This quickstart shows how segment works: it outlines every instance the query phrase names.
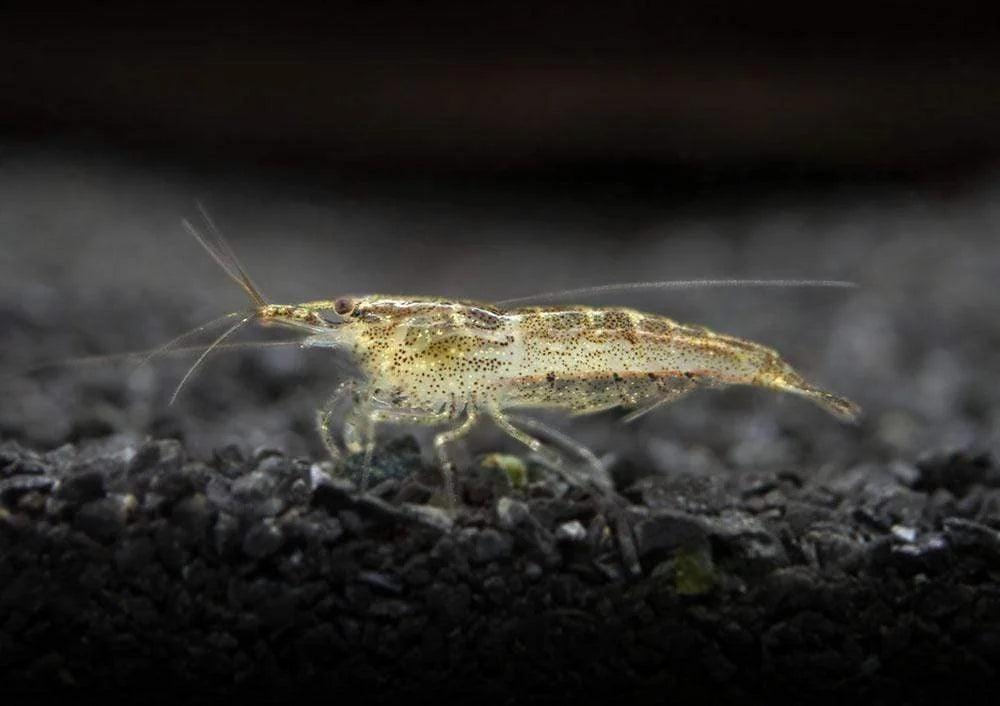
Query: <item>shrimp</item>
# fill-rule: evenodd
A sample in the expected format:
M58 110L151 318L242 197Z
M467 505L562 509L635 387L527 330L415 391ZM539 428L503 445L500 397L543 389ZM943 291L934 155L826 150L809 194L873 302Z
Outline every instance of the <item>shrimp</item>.
M365 295L290 304L268 303L206 216L214 237L211 241L185 221L184 226L252 300L252 310L227 315L241 318L214 341L183 378L181 386L209 352L233 332L253 320L290 327L306 335L301 346L338 349L351 354L362 372L361 378L343 381L315 417L319 434L334 461L343 459L331 428L331 415L346 401L350 406L341 430L345 450L363 455L362 487L373 457L377 426L385 422L441 427L433 442L449 496L454 498L454 468L449 448L485 417L524 446L557 464L562 457L530 432L538 432L572 451L592 467L601 465L588 449L537 420L512 416L511 409L546 408L584 415L614 408L626 410L625 421L632 421L699 388L708 386L751 385L801 395L845 422L856 420L861 410L853 402L811 385L773 350L757 343L629 308L569 306L536 306L511 308L485 303L425 296ZM608 488L609 480L593 478L596 484Z

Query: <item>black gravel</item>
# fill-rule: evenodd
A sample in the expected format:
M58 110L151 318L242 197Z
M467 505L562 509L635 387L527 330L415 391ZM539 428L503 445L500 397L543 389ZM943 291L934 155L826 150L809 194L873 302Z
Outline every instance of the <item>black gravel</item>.
M11 441L0 446L0 612L3 616L0 661L6 689L104 690L155 695L165 686L209 698L235 692L278 695L305 690L358 689L373 697L477 691L539 703L587 696L597 689L651 702L680 689L727 700L768 693L793 698L837 697L904 698L917 702L988 684L1000 659L1000 484L992 459L958 453L923 460L912 481L885 474L879 499L786 476L733 482L725 507L697 513L677 507L668 477L650 478L637 489L622 526L591 496L543 481L464 505L454 519L444 511L400 503L407 481L382 500L360 494L313 462L273 454L244 460L245 472L233 479L223 463L186 460L179 442L167 439L134 443L114 439L40 454ZM947 468L966 477L969 491L956 495L929 480ZM639 567L632 568L625 544L633 544Z
M835 274L860 279L866 288L844 300L811 293L782 303L738 305L732 321L747 336L778 320L791 337L779 346L816 380L863 403L869 414L858 428L842 427L806 405L745 391L707 394L624 429L604 414L570 430L606 457L619 497L610 499L568 484L499 437L474 437L459 482L461 505L455 513L440 509L441 477L421 450L427 445L403 432L385 435L370 493L357 492L357 458L340 477L325 460L311 430L312 411L338 377L325 358L270 348L219 355L172 407L165 406L179 368L167 364L135 372L117 365L90 365L24 370L28 362L153 345L198 320L203 294L156 292L140 283L82 287L82 264L62 263L53 277L42 249L0 301L6 375L0 415L0 678L3 692L213 702L230 697L281 700L316 694L338 701L460 696L493 703L735 701L922 703L964 699L996 686L1000 653L1000 470L998 451L1000 304L993 286L1000 271L992 188L951 200L927 201L915 196L865 205L776 206L728 222L749 224L730 239L704 241L720 268L743 258L748 269L766 255L841 263ZM22 233L38 210L27 204L0 219L10 233ZM687 301L685 318L709 317L713 304ZM804 248L797 239L811 228L828 234ZM919 226L925 233L901 242L897 232ZM60 233L58 216L35 227ZM526 479L502 468L524 464Z

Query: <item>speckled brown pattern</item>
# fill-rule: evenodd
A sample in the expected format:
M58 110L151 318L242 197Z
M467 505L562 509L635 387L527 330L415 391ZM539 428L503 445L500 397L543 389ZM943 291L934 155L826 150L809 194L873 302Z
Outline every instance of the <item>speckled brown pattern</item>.
M434 413L446 408L456 410L456 415L472 406L560 408L579 413L619 406L629 410L704 384L753 384L806 396L842 417L853 417L858 411L851 403L809 386L774 350L752 342L626 308L536 307L504 311L487 304L420 297L368 296L355 301L352 311L340 321L325 322L318 311L332 308L332 302L315 302L293 306L271 306L267 316L314 333L306 344L349 346L369 381L372 396L392 398L397 406ZM324 321L319 331L315 321Z
M364 382L350 384L334 397L331 406L350 393L355 399L344 432L347 449L372 451L377 422L394 420L422 424L458 424L437 437L436 446L443 465L448 465L444 446L468 432L479 414L489 416L504 430L536 451L542 444L511 425L504 412L521 407L562 409L580 415L618 407L629 412L627 422L700 386L737 384L754 385L803 395L843 419L853 420L860 410L849 401L811 386L773 350L752 342L626 308L534 307L507 311L479 302L378 295L288 306L269 305L260 316L311 332L303 345L341 347L350 350L366 378ZM327 411L321 413L319 427L333 455L338 455L330 435ZM332 321L324 317L337 303L345 313Z
M536 452L544 449L542 443L513 424L505 412L512 408L556 408L580 415L617 407L629 411L629 421L702 385L750 384L805 396L844 420L853 420L861 411L852 402L811 386L773 350L755 343L627 308L563 307L530 307L505 310L491 304L417 296L372 295L290 304L268 304L220 235L213 230L207 238L187 223L187 228L231 278L245 290L254 305L251 313L221 336L213 346L251 319L286 325L311 335L302 342L306 346L349 349L365 379L343 382L316 418L321 437L334 459L341 455L330 431L332 410L345 401L351 406L343 427L344 446L351 452L363 451L367 467L374 451L376 426L381 422L452 426L434 438L439 461L451 476L446 446L466 434L482 414L489 417L503 430ZM600 465L589 451L572 442L574 453Z

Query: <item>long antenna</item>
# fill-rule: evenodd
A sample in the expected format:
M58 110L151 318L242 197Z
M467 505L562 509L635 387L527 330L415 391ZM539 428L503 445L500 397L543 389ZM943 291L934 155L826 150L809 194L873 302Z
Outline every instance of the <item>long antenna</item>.
M38 362L26 367L15 368L15 372L29 374L34 372L56 368L106 364L120 362L134 361L138 370L155 353L156 357L178 356L187 354L202 353L205 349L205 345L190 345L188 346L177 346L155 351L146 350L81 356ZM223 343L217 344L214 350L234 351L243 349L276 348L286 346L302 346L302 338L290 339L292 340L247 341Z
M561 290L501 300L493 303L503 306L525 302L536 301L541 302L602 293L672 289L747 287L800 288L856 288L857 284L849 281L835 280L791 279L694 279L692 280L675 280L619 283Z
M177 345L195 335L204 331L215 327L227 320L239 316L245 316L248 312L234 312L226 314L189 330L179 335L155 349L146 353L136 367L139 368L144 366L154 359L176 349Z
M210 344L189 369L178 384L173 393L168 404L172 405L185 384L195 371L210 353L225 339L250 321L258 316L258 312L254 311L230 327Z

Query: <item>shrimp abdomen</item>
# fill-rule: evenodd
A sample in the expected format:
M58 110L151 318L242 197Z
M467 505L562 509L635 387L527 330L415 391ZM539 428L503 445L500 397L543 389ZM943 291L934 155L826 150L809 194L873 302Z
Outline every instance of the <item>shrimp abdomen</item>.
M617 407L642 410L677 398L695 387L737 384L765 387L805 396L842 420L854 421L861 412L858 406L846 399L810 385L772 349L752 341L716 333L702 327L680 324L667 318L626 309L594 309L582 308L521 310L512 317L517 323L524 349L520 374L511 375L504 387L502 405L557 407L579 414Z
M647 405L650 401L679 396L697 384L693 378L642 371L607 372L586 371L576 374L551 371L544 374L534 374L510 378L503 387L500 404L505 407L521 407L562 408L574 414L587 414L617 407L633 409Z

